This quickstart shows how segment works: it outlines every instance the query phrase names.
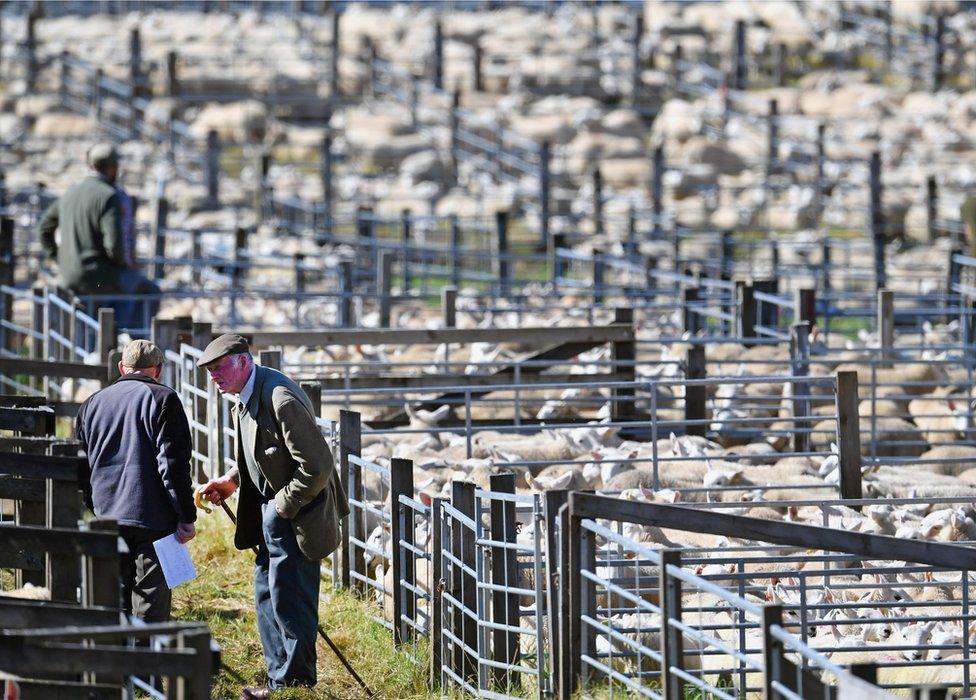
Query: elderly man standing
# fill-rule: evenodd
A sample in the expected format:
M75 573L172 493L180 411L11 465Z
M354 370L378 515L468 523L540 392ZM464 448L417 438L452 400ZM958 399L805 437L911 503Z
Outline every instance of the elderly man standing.
M170 619L171 593L166 584L153 544L158 539L174 533L182 543L195 536L196 510L194 506L190 469L190 432L187 418L179 397L174 391L158 382L162 370L163 356L156 346L146 340L136 340L126 345L119 363L120 378L85 401L79 409L76 421L76 434L86 452L89 471L84 498L97 517L116 520L129 552L123 563L124 608L147 622L164 622Z
M298 385L279 371L255 365L244 337L227 333L208 344L197 364L207 369L221 393L237 395L237 468L202 487L202 496L215 503L224 501L240 488L235 546L240 550L258 546L254 572L257 622L268 671L268 687L243 689L242 699L269 698L272 690L288 686L313 686L316 682L316 641L321 560L338 548L340 521L349 511L329 446L316 423L312 404Z
M63 286L78 294L159 294L159 287L135 269L133 201L116 183L119 171L119 154L111 143L98 143L88 151L88 163L92 170L88 176L70 188L44 212L38 226L38 234L46 253L57 261ZM116 308L118 325L123 328L136 327L142 319L138 318L136 306L132 301L121 300L111 305ZM150 317L158 310L158 301L149 302L148 312ZM55 235L55 231L60 231L59 240Z

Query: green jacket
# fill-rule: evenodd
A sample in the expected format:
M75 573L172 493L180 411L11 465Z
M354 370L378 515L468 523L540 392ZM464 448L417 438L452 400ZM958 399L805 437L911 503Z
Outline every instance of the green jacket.
M338 547L340 540L340 521L350 512L329 445L315 421L311 402L300 387L285 375L271 368L256 366L255 384L247 411L235 421L237 440L236 456L238 467L229 473L240 486L235 546L240 550L256 546L262 541L261 497L245 466L244 450L251 450L263 475L275 492L275 506L292 520L298 546L307 558L314 560L325 558ZM258 426L248 432L254 440L244 440L240 422L255 420Z
M80 293L111 293L119 291L118 278L124 264L123 242L121 232L121 210L114 186L97 176L91 175L71 187L61 198L50 205L43 215L37 229L42 245L49 255L57 260L63 286ZM60 229L60 246L55 241L55 229Z

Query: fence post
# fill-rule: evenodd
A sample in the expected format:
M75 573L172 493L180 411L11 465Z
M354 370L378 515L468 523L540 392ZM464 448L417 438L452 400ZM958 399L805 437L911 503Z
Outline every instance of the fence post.
M573 607L574 589L577 600L579 593L578 551L574 562L573 551L578 548L578 538L580 533L579 518L571 518L568 503L559 507L557 512L558 516L560 538L559 543L560 547L558 632L559 636L559 672L558 697L562 700L571 700L576 687L577 676L573 675L574 665L578 662L579 646L573 644L573 633L579 622L578 617L573 619ZM572 568L576 562L576 569Z
M344 260L339 263L340 272L339 289L340 296L338 308L338 325L342 328L350 328L353 324L352 316L353 300L353 263L349 260Z
M874 253L875 281L876 289L880 289L886 286L885 243L884 218L882 204L881 159L879 151L872 152L870 163L870 224Z
M932 77L933 91L938 91L942 89L944 81L945 29L945 16L940 12L936 17L936 21L933 51L933 72Z
M894 311L894 292L886 289L880 289L877 294L877 327L883 366L890 367L889 361L894 357L894 338L895 334Z
M410 249L412 236L412 229L411 212L408 208L401 211L400 223L402 254L402 275L401 290L403 294L408 293L412 286L411 253Z
M412 627L403 618L415 621L415 600L412 588L415 584L414 553L408 548L414 541L414 522L413 509L402 505L399 500L401 495L412 499L414 495L413 474L413 461L408 459L392 458L390 466L391 481L390 492L391 532L392 548L391 565L393 576L393 619L394 643L400 644L412 638ZM407 547L401 547L401 540L406 543Z
M208 206L215 208L219 206L219 185L220 153L220 144L216 130L210 129L207 134L206 139L205 170L205 178L207 190L207 198Z
M631 105L636 111L640 103L641 81L641 71L642 67L640 57L640 49L644 28L643 15L638 12L635 16L634 30L631 42L631 55L632 63L631 86Z
M330 72L330 100L334 105L341 97L339 75L340 49L340 21L341 13L337 4L332 3L331 26L332 31L331 35L330 56L331 61Z
M810 387L808 383L794 380L792 386L792 400L794 423L794 452L809 452L810 442L810 432L811 424L809 420L811 413ZM791 331L791 373L794 378L807 377L809 373L810 350L809 346L810 322L801 321L794 324Z
M117 345L115 310L111 308L99 308L97 314L98 326L97 346L99 361L107 364L110 352L116 349Z
M770 175L776 174L778 170L779 146L778 101L775 99L770 99L768 103L767 130L768 143L767 144L767 164L766 168L767 182L767 188L769 185L768 179Z
M539 152L539 184L540 190L539 195L540 217L540 250L545 250L549 243L550 224L551 168L551 144L547 141L541 144Z
M693 335L697 333L701 326L699 317L694 307L699 300L700 292L700 287L688 285L683 287L682 294L683 324L683 331Z
M15 283L15 275L14 238L15 222L12 217L6 216L0 218L0 285L13 287ZM12 323L13 315L14 297L5 293L0 293L0 303L3 307L0 311L0 317L4 322L4 326L0 327L0 348L16 352L13 332L6 325Z
M379 314L379 328L389 328L391 320L391 308L392 272L394 252L386 250L380 250L377 268L378 279L377 283Z
M721 232L720 265L720 275L722 279L730 279L734 271L734 234L729 229Z
M442 499L436 497L431 499L431 589L429 638L430 642L430 665L428 675L429 679L428 688L433 689L439 687L441 674L443 669L442 651L443 631L442 582L443 576L443 558L444 544L442 540Z
M765 301L761 306L757 303L756 305L759 325L764 328L777 328L779 323L779 306ZM753 286L754 290L769 295L777 295L779 290L779 279L775 277L764 280L753 280Z
M566 248L566 235L563 233L551 233L548 253L549 261L550 281L555 289L557 289L557 282L563 275L563 263L560 256L560 251Z
M193 284L198 287L201 285L202 275L202 269L200 262L202 259L202 250L201 231L197 228L190 229L191 243L191 279Z
M482 66L483 58L483 49L479 38L475 38L473 45L473 61L472 65L473 79L473 90L476 92L483 92L483 70Z
M464 648L478 649L478 623L468 615L464 614L460 606L454 605L452 617L452 632L464 644L454 644L453 670L464 680L477 684L478 672L478 662L474 656L466 652ZM477 553L475 549L476 532L453 517L451 527L451 552L454 557L473 572L476 568ZM452 562L451 594L467 611L477 611L477 581L457 564ZM475 503L475 484L468 482L452 481L452 507L474 522L477 517Z
M837 384L836 405L838 417L837 432L840 467L840 483L841 499L862 499L860 426L859 411L858 379L856 371L837 371Z
M117 609L121 609L121 563L119 553L103 557L88 556L84 557L86 572L85 580L87 584L85 595L85 603L86 607L102 606ZM118 534L118 523L113 520L93 520L88 525L89 530L94 531Z
M662 223L663 207L663 177L665 166L663 145L659 145L654 148L653 154L651 190L652 204L653 228L653 237L656 241L661 238L663 227Z
M636 345L632 336L630 339L615 341L611 344L612 371L626 376L625 381L632 382L636 381ZM626 387L613 390L611 397L611 408L612 420L632 420L636 418L635 392L633 387ZM634 316L634 309L629 307L619 307L614 309L614 324L626 324L633 330Z
M130 29L129 43L130 51L129 78L132 89L132 93L134 97L141 97L145 93L142 78L142 71L141 67L142 55L141 35L139 27L135 26Z
M165 80L167 96L173 98L177 97L179 90L179 86L177 62L177 52L172 50L167 52L166 57Z
M208 374L206 369L196 367L195 362L193 368L195 385L208 396L202 397L193 394L192 399L194 420L205 428L202 432L195 429L191 432L196 443L196 451L202 456L197 473L197 480L202 483L208 478L216 476L217 471L211 458L211 422L209 418L210 405L208 383ZM213 327L211 322L193 322L191 328L191 339L190 343L194 348L203 349L213 339ZM209 468L209 474L202 469L205 463Z
M794 295L794 323L799 323L806 322L812 326L816 325L817 316L816 313L816 290L813 288L800 288L795 290Z
M360 469L350 461L349 455L361 455L361 418L358 412L341 409L339 413L339 460L340 478L347 500L362 500L362 485ZM341 583L343 588L350 589L352 579L350 572L354 571L365 577L365 564L361 548L351 546L351 537L365 542L365 526L361 509L352 507L350 515L341 521ZM353 589L360 592L365 590L362 581L356 581Z
M327 235L331 236L335 233L333 225L333 153L332 149L333 139L331 130L327 125L321 148L321 170L320 177L323 190L324 212L324 228Z
M155 201L155 209L153 221L152 233L154 240L154 255L156 259L153 265L153 276L155 280L163 279L165 272L164 260L166 255L166 232L168 213L168 201L164 196L159 196Z
M460 225L459 217L453 213L450 218L451 242L451 282L453 286L460 287L462 264L461 256L462 238L462 229Z
M254 167L254 181L253 206L257 224L259 224L264 220L265 210L265 205L268 195L268 174L271 166L272 158L271 152L266 148L260 148L256 155Z
M927 223L927 233L929 243L933 243L937 236L938 195L937 181L935 175L929 175L926 179L926 201Z
M28 94L34 92L36 87L37 67L36 48L37 48L35 23L39 17L38 4L28 14L26 20L26 26L25 49L26 53L25 62L25 89Z
M593 303L596 305L601 305L604 298L605 274L605 261L602 249L594 248L592 251L592 283Z
M64 481L56 479L46 479L46 520L45 527L76 529L82 510L78 484L72 481ZM81 569L77 555L48 554L46 565L46 582L52 601L73 603L77 603L77 589L81 582ZM50 453L54 456L78 459L78 443L59 443L51 446Z
M603 201L603 180L601 171L598 165L594 169L592 174L593 194L593 226L595 235L602 236L604 232Z
M436 19L434 25L434 41L433 70L434 74L433 78L435 90L443 90L443 70L444 50L443 31L440 19Z
M543 493L543 505L545 522L546 578L545 586L547 602L546 633L549 643L549 671L553 684L554 696L559 696L560 669L559 664L561 658L560 645L560 615L559 611L561 586L560 579L560 531L558 521L559 510L567 503L568 490L548 490Z
M816 169L814 190L815 226L820 226L822 220L824 208L823 186L824 182L826 154L825 153L825 133L826 127L824 123L819 123L817 127L816 150Z
M774 686L774 682L783 682L783 663L785 659L782 644L771 635L770 627L774 625L782 626L782 606L777 604L765 604L762 608L761 628L763 639L763 666L765 670L763 674L763 698L770 699L781 697L780 693Z
M684 670L683 655L683 634L680 629L670 624L671 619L680 623L682 618L682 580L668 574L668 566L681 568L681 551L676 549L662 549L660 553L659 588L659 604L661 612L661 631L660 635L662 656L661 670L662 674L661 686L664 700L684 700L684 679L671 671L672 666Z
M737 20L735 24L734 52L733 61L733 89L738 90L745 90L747 82L746 45L746 26L744 20Z
M101 84L103 76L103 70L97 67L92 76L91 88L92 92L92 106L93 118L97 125L101 121L102 113L102 97Z
M452 286L446 286L441 289L441 300L442 316L444 328L456 328L456 310L457 288Z
M501 295L505 296L509 294L511 287L510 264L508 249L508 211L499 211L495 213L496 231L496 238L497 244L496 249L498 270L499 290Z
M785 87L787 75L786 65L788 52L787 47L784 43L778 43L776 46L775 73L776 84L780 87Z
M685 420L690 423L685 429L688 435L704 436L707 427L703 422L706 418L706 410L707 388L704 384L685 385ZM698 380L706 378L706 353L703 345L694 345L687 349L685 368L686 380ZM689 422L698 421L698 425Z
M457 185L458 181L459 144L458 133L460 125L459 121L460 119L459 111L460 107L460 92L456 88L451 95L451 101L449 109L450 162L450 178L452 184Z
M279 371L281 370L282 354L280 350L263 350L259 352L259 364L263 367L274 369Z
M521 587L519 577L517 555L514 549L493 546L491 552L491 582L496 588L492 592L492 622L500 627L493 630L492 659L501 666L491 668L492 685L505 689L511 688L519 682L519 675L511 669L519 663L520 656L519 633L511 628L518 628L520 623L519 594L503 590L504 587ZM515 501L492 498L490 502L490 537L493 542L515 546L517 536L516 507ZM515 473L507 472L490 476L490 490L495 493L515 495Z

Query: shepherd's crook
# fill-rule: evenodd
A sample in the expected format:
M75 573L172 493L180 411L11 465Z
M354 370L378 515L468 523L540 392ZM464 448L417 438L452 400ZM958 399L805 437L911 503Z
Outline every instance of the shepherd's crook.
M335 643L328 636L321 624L317 625L318 633L332 650L346 669L355 680L364 690L370 698L375 696L363 680L353 668ZM226 503L222 498L219 504L235 526L237 522L236 516ZM258 553L258 547L252 547L252 551L256 554Z

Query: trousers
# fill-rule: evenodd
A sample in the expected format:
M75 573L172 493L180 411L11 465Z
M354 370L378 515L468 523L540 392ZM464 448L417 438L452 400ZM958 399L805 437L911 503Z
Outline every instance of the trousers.
M129 550L122 562L123 596L123 606L126 613L134 615L147 623L158 622L166 622L170 620L172 600L171 591L167 585L152 542L172 533L167 531L159 531L138 527L121 525L119 531Z
M314 686L316 682L316 643L320 578L320 562L308 559L300 550L290 521L277 515L274 500L262 504L262 522L263 540L255 560L254 575L257 623L268 672L269 687L276 688L291 686Z

